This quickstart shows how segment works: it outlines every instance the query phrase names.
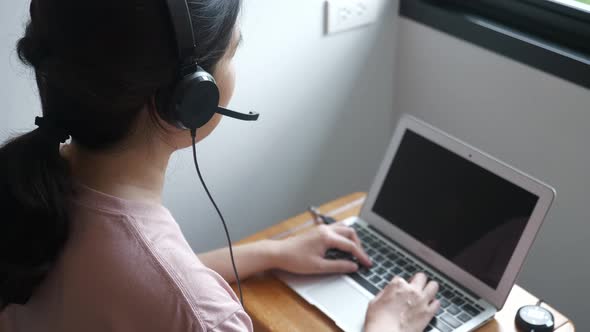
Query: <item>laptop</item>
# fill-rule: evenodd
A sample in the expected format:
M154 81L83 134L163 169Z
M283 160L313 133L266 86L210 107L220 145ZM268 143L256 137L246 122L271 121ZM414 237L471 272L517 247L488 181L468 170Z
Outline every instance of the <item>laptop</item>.
M356 229L365 249L373 261L373 266L348 275L302 276L278 272L278 276L293 290L332 319L343 331L362 331L368 303L396 274L406 279L418 272L424 272L441 286L437 297L441 303L441 308L425 331L471 331L493 318L494 314L502 308L512 288L526 256L555 197L555 191L547 185L415 118L405 115L400 121L359 216L347 219L343 222Z

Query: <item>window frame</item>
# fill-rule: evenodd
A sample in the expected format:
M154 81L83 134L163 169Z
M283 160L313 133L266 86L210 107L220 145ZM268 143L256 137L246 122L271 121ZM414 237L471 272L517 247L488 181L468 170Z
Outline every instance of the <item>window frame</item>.
M590 89L590 13L548 0L400 0L400 15L508 57L576 84Z

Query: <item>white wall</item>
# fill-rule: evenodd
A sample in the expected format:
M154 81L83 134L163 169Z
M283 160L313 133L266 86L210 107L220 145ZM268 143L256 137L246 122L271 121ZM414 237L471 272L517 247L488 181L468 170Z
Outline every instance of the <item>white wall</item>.
M16 54L16 42L24 33L25 23L28 17L28 4L25 0L9 1L2 0L0 4L0 112L0 141L11 135L22 131L31 129L34 121L34 116L40 114L40 109L34 77L31 72L21 65Z
M590 150L588 146L590 139L590 91L501 56L406 19L400 19L398 30L397 58L397 90L396 111L413 114L528 173L554 186L558 192L556 201L525 264L519 283L558 308L573 319L579 332L590 329L590 318L587 314L588 282L590 278L590 267L588 238L590 234L590 212L588 208L590 181Z
M246 123L225 119L211 137L197 146L200 165L210 188L227 219L234 239L239 239L297 213L304 211L309 204L318 204L354 191L367 190L385 148L395 121L393 109L393 22L396 16L396 2L388 2L381 22L372 26L332 36L323 36L323 0L278 1L274 0L245 0L241 25L245 41L236 58L238 81L232 107L242 111L253 109L261 113L260 122ZM14 51L16 41L22 34L27 14L28 0L0 1L0 99L2 103L0 127L0 141L17 130L31 129L34 117L40 113L32 75L20 65ZM225 236L220 222L203 191L194 170L189 150L173 155L163 199L177 219L195 250L205 250L225 244Z

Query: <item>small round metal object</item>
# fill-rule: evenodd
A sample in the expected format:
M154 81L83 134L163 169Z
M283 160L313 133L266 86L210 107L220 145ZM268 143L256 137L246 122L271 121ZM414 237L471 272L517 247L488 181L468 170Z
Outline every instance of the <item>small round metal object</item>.
M528 305L520 308L517 313L515 320L516 325L519 331L526 332L550 332L554 331L554 317L551 312L544 308L540 306L536 305Z

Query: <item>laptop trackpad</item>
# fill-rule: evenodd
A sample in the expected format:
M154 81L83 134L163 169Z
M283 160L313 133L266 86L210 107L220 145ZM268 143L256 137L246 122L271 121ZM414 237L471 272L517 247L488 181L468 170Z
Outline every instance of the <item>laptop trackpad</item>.
M322 311L326 313L337 325L345 331L362 331L366 312L370 299L368 298L342 277L335 277L333 278L327 278L319 282L305 292L309 302L316 306Z

